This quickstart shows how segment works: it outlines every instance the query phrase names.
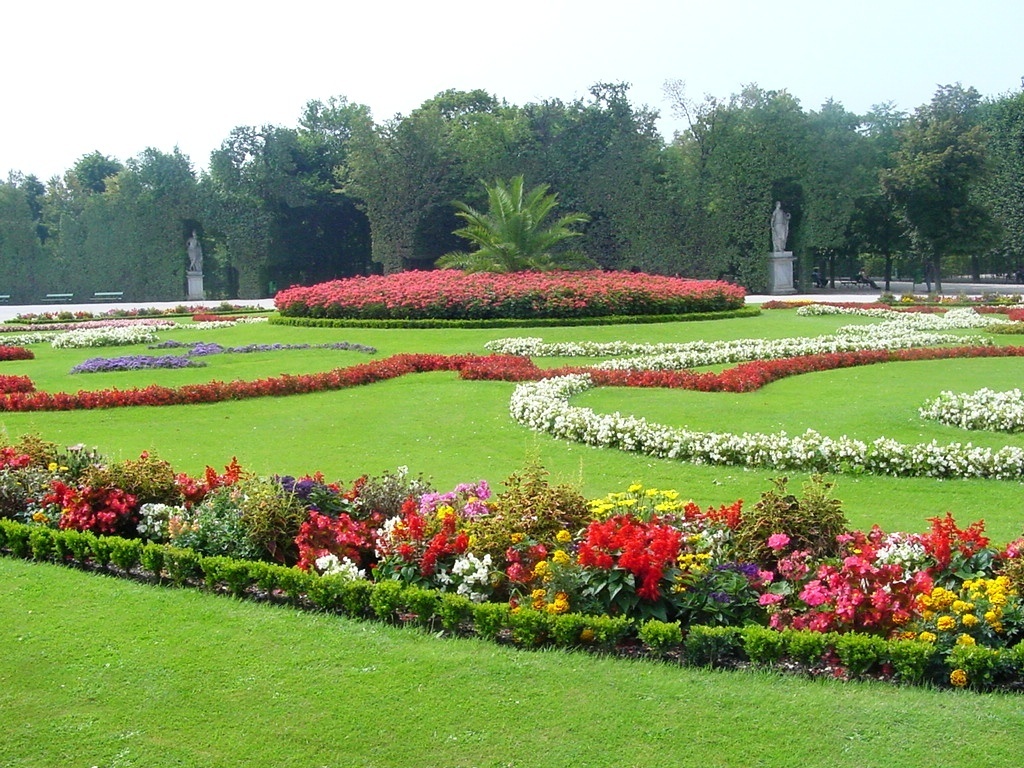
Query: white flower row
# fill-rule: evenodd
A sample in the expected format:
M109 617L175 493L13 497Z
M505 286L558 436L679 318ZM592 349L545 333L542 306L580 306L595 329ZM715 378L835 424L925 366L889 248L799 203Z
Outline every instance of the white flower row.
M124 326L72 330L53 337L51 341L52 347L60 349L95 347L122 346L138 344L146 344L155 342L157 338L156 331L150 326Z
M811 304L798 309L797 314L801 316L845 315L879 318L888 323L895 323L920 329L983 328L992 325L1006 324L1012 322L1000 315L980 314L970 307L952 308L943 313L902 312L889 309L854 307L845 307L821 304Z
M598 414L590 409L569 405L569 398L594 386L589 374L579 374L519 384L511 397L510 410L513 419L534 430L546 432L561 439L701 464L722 464L764 467L781 470L856 472L902 476L985 478L1021 480L1024 476L1024 449L1008 446L995 450L956 443L941 445L936 442L908 445L883 437L868 443L847 437L831 438L810 430L801 435L790 437L785 432L732 434L695 431L651 423L642 418L615 414Z
M1024 394L1018 389L1000 392L983 388L972 393L954 393L950 391L942 391L938 397L925 403L919 410L921 418L932 419L950 425L971 430L987 430L1007 432L1017 432L1024 431Z

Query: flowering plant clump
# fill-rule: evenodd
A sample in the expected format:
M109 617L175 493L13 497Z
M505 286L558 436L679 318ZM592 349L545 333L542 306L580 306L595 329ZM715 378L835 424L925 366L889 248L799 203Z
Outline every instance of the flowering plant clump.
M972 430L989 430L1007 432L1017 432L1024 431L1024 395L1019 388L999 393L985 387L972 393L955 393L943 390L937 398L928 401L918 410L922 418L933 419L949 425Z
M467 274L453 269L426 272L409 271L386 276L355 277L306 287L292 287L276 294L275 305L283 316L340 318L463 319L558 317L593 317L613 315L665 315L729 309L744 306L744 289L721 281L702 281L623 272L523 272L508 274L480 273Z
M267 352L286 350L324 349L357 351L372 354L376 353L376 348L370 346L348 342L340 342L316 344L253 344L230 347L224 347L216 343L198 342L180 342L173 340L168 340L150 346L151 349L164 349L185 348L189 349L188 355L199 356L226 353L244 353Z
M139 521L136 527L139 536L146 540L160 543L168 541L170 521L175 518L181 519L186 515L186 509L182 506L177 506L160 503L145 503L140 506L138 512Z
M107 535L132 535L137 519L135 497L117 488L70 486L60 481L53 481L50 492L43 500L43 506L55 505L60 511L59 524L60 529L71 529Z
M377 533L376 553L378 560L374 573L376 579L395 578L411 584L430 584L432 578L440 571L450 572L456 556L465 554L469 544L469 534L464 530L459 531L459 519L455 510L449 506L439 507L434 515L422 515L416 499L409 499L403 507L402 515L387 519Z
M69 373L73 374L156 369L172 369L192 367L203 367L205 363L193 360L186 356L170 355L155 356L143 355L132 355L113 358L98 357L91 358L71 368Z
M24 393L33 392L35 389L34 384L31 378L27 376L13 375L0 375L0 394L14 393L19 392Z
M957 646L978 645L994 648L1008 647L1024 638L1024 603L1006 576L965 580L957 590L937 586L916 596L916 607L918 617L910 629L915 632L917 639L934 644L947 653Z
M107 327L92 329L78 329L59 334L51 339L51 345L56 349L120 346L151 343L156 341L156 332L152 327L131 325L122 327Z
M25 360L34 359L34 355L32 351L18 346L0 346L0 361L4 361Z

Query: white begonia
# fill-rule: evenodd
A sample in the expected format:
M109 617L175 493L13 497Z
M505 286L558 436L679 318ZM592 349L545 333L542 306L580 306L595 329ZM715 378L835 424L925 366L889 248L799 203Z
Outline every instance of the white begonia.
M483 602L488 598L491 581L492 565L492 559L490 554L485 554L482 559L471 553L467 553L457 558L452 567L452 576L457 578L449 578L448 583L458 582L457 593L466 597L475 602Z
M122 346L153 343L157 338L156 331L150 326L136 326L112 327L74 330L59 334L51 339L51 345L57 349Z
M594 386L587 373L518 384L509 403L512 418L534 430L599 447L610 447L659 457L702 463L731 464L811 471L848 472L869 472L899 476L968 477L1020 480L1024 475L1024 449L1008 446L996 450L957 443L941 445L934 441L926 444L905 445L883 437L869 444L844 436L833 439L811 430L792 438L784 432L771 434L747 433L740 435L700 432L650 423L639 417L595 413L590 409L571 406L568 399Z
M358 567L359 566L347 557L340 559L334 554L330 554L319 557L315 561L315 565L318 571L324 576L335 575L340 575L346 580L360 580L366 578L366 572Z
M1020 389L998 392L985 387L972 393L954 393L950 391L944 391L936 398L927 402L918 410L922 418L936 420L942 423L970 430L984 430L1008 432L1017 432L1024 431L1024 396Z

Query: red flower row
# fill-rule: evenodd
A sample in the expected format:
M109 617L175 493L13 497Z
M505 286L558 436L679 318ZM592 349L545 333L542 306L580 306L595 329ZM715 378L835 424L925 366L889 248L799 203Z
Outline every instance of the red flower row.
M583 372L589 373L597 384L605 386L680 388L701 391L750 392L787 376L886 362L985 357L1024 357L1024 347L999 346L985 347L966 347L834 353L743 363L721 372L663 371L610 371L579 367L540 369L527 358L505 355L398 354L385 359L321 373L281 376L250 381L212 382L188 385L176 388L153 385L143 388L51 393L28 390L4 393L0 390L0 411L56 411L141 406L182 405L329 391L393 379L407 374L437 371L456 371L466 380L525 381Z

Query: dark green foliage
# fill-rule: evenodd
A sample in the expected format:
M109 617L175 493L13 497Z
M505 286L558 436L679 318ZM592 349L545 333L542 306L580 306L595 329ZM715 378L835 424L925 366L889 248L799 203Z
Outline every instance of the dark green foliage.
M508 623L513 640L516 644L526 647L536 647L547 641L550 631L550 616L547 612L525 607L521 607L508 613Z
M116 566L126 572L130 572L140 564L143 546L143 542L136 539L126 539L119 537L106 537L110 545L110 561Z
M639 626L638 633L639 639L653 651L659 654L663 654L681 645L683 640L682 627L676 622L665 622L655 619L650 619Z
M806 665L813 665L819 663L828 645L828 636L822 633L808 630L786 630L782 632L786 645L786 652L793 660Z
M510 625L510 609L507 604L499 603L482 603L475 605L473 617L476 634L485 639L493 640L497 638L501 632Z
M549 625L550 636L554 643L561 647L574 647L583 645L582 634L588 625L588 617L579 613L565 613L552 616Z
M775 489L764 492L752 511L744 513L734 536L734 545L737 559L744 562L756 562L771 567L778 557L767 545L768 538L774 534L787 534L791 539L786 551L807 550L817 559L837 555L840 549L835 537L848 530L849 526L840 501L829 496L833 484L825 481L819 476L814 476L803 486L802 494L799 498L787 492L788 477L774 479Z
M923 682L930 677L940 657L939 649L933 644L916 640L891 640L889 644L887 656L900 680L914 684Z
M698 625L690 628L683 642L685 656L688 662L696 666L717 666L729 661L737 659L742 647L742 639L741 630L736 627L711 627Z
M165 558L164 553L166 548L164 545L155 543L146 543L142 548L140 555L140 563L143 569L159 579L162 575Z
M55 559L56 554L55 533L52 529L41 527L34 527L29 534L29 542L32 558L39 561L45 561Z
M463 625L472 621L474 609L474 603L466 596L453 593L445 593L440 595L436 608L436 613L445 632L457 634L463 629Z
M832 636L832 644L838 657L850 676L856 677L866 674L874 669L886 659L888 651L888 644L885 639L875 636L856 633L844 633Z
M415 615L417 623L424 627L430 625L438 609L440 594L437 590L414 586L407 586L403 593L404 608L411 614Z
M742 628L742 640L744 652L749 660L755 664L766 665L774 664L780 660L787 650L787 642L784 633L765 627L754 625L749 625Z
M202 574L201 561L202 555L194 550L175 547L167 547L164 551L164 567L169 577L176 586L184 586L201 578Z
M377 618L386 621L392 621L397 617L397 613L404 603L404 585L397 581L383 581L375 584L370 597L370 606Z

